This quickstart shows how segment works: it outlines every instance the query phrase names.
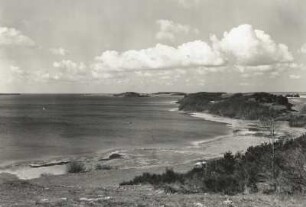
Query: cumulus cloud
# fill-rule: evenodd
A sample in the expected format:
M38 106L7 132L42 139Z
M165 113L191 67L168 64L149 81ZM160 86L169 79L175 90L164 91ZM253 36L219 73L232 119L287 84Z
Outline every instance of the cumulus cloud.
M30 80L34 80L39 82L50 81L50 80L57 81L81 81L87 79L89 74L87 73L85 64L81 62L82 63L77 63L70 60L63 60L58 62L54 62L52 66L53 66L52 70L44 71L46 70L28 70L22 69L18 66L12 65L10 67L10 73L14 79Z
M227 58L237 64L242 65L250 65L254 66L259 65L266 65L278 63L284 63L289 62L293 60L292 54L288 51L288 47L283 44L278 44L274 42L270 36L263 31L254 29L251 25L245 24L234 28L229 31L224 33L223 37L220 41L215 35L210 36L213 43L215 49L222 51Z
M28 37L24 35L19 31L13 28L1 27L0 28L0 46L13 46L11 45L20 46L34 46L35 44L33 40Z
M121 52L113 50L106 51L89 63L77 62L70 60L65 60L54 62L52 70L45 72L36 72L35 76L45 80L81 81L102 80L128 80L132 76L138 77L142 79L148 79L166 80L174 82L179 80L184 81L183 77L191 77L195 79L203 75L224 72L237 72L245 74L242 78L247 78L266 74L272 77L277 77L283 70L291 70L301 67L294 64L292 56L285 45L276 43L272 39L269 35L262 31L254 29L251 25L241 25L226 32L219 40L216 35L211 36L211 42L207 42L199 40L188 42L180 45L176 47L163 44L158 44L153 47L137 50L129 50ZM60 56L67 52L63 49L56 48ZM16 67L15 73L21 72ZM204 85L205 80L200 79Z
M86 65L83 62L77 63L71 60L63 60L61 61L52 63L55 70L54 70L48 73L45 73L43 77L48 78L46 79L62 80L75 81L85 79L88 77L89 73L88 73Z
M195 35L198 35L200 30L192 28L190 26L177 23L174 22L169 20L161 19L162 20L157 20L156 23L158 25L159 29L155 36L157 40L167 40L173 42L174 42L177 36Z
M95 70L108 71L121 71L149 69L177 68L181 67L204 66L219 66L225 63L219 52L212 49L206 42L200 41L193 41L181 45L177 47L173 47L161 44L157 44L155 47L139 50L131 50L120 53L116 51L108 51L104 52L101 56L96 57L96 63L92 66Z
M158 44L154 47L140 50L129 50L124 52L112 51L106 51L96 58L96 62L91 65L95 72L108 71L121 71L144 70L154 69L175 68L198 67L205 66L213 69L223 65L230 65L242 72L247 70L264 72L273 70L283 64L289 64L293 59L292 55L284 44L275 43L270 36L263 31L254 29L251 25L241 25L232 29L228 32L225 32L223 36L220 40L214 35L211 36L211 43L204 42L199 40L185 43L177 47L174 47L162 44Z
M13 80L23 80L28 81L37 80L38 76L36 74L39 72L37 71L30 71L23 69L25 68L21 68L18 66L14 65L10 65L8 70L9 72L7 77L12 81Z
M64 56L68 54L68 51L65 49L61 47L57 48L51 48L50 51L52 54L60 56Z

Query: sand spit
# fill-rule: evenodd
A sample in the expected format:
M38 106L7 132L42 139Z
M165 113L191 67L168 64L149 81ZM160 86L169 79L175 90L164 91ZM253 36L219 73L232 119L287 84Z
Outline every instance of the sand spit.
M249 147L271 142L271 140L268 136L269 132L262 128L260 122L256 121L245 120L235 119L213 115L208 113L199 113L190 113L191 116L198 118L204 119L210 121L218 122L227 124L231 129L231 133L227 135L208 140L200 140L192 143L197 147L203 149L208 156L209 154L211 158L223 156L224 152L230 151L234 153L237 152L243 152ZM296 138L306 133L306 129L302 128L290 127L288 122L279 122L276 133L276 138L286 137L292 138Z

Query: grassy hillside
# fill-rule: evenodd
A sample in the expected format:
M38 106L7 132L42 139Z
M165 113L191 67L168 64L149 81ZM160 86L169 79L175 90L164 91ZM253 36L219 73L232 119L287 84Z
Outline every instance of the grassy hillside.
M248 148L245 154L237 154L233 155L231 152L225 153L223 158L209 161L206 165L200 168L195 168L184 174L177 173L168 169L164 174L156 174L144 173L143 175L136 177L131 181L122 183L121 185L146 184L151 184L158 187L161 187L172 192L182 192L186 193L207 192L233 194L244 192L256 192L260 191L266 193L279 192L291 194L296 193L304 193L306 189L306 137L305 135L293 140L285 141L279 141L274 144L275 150L274 159L272 152L272 144L263 144L259 146Z
M214 114L233 118L254 120L273 115L273 116L278 117L285 115L290 111L292 106L286 97L279 95L280 96L267 93L259 93L243 94L239 93L235 94L215 93L206 93L202 92L200 93L190 94L185 96L182 100L179 101L179 109L187 111L203 112L204 111Z

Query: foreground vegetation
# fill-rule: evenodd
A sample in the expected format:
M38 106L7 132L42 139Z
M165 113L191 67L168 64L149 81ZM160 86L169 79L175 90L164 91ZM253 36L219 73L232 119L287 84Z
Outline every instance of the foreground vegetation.
M229 194L233 194L245 192L251 193L260 191L266 193L280 192L289 194L304 193L306 189L306 135L293 140L280 140L274 143L274 149L272 152L272 143L248 148L245 154L238 153L234 155L231 152L225 153L223 158L209 161L202 168L195 168L184 174L177 173L168 168L164 174L155 174L145 173L128 182L121 183L121 185L149 184L169 190L171 192L182 192L187 193L208 192Z

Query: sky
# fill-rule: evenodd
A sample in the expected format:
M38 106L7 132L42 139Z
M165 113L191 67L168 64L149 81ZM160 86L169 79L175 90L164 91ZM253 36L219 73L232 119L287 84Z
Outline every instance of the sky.
M196 92L201 91L244 92L254 91L263 91L272 92L289 91L306 92L306 0L151 0L0 0L0 93L114 93L128 91L147 92L170 91Z

